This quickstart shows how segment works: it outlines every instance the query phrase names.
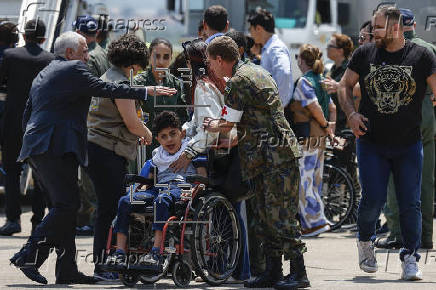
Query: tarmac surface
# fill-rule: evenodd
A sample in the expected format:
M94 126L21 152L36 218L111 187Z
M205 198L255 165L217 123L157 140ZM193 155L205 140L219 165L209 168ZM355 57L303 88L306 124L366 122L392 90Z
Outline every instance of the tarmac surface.
M305 239L308 249L305 257L309 278L312 285L311 289L393 289L397 290L404 289L436 289L436 250L420 251L422 257L419 264L423 274L424 280L415 282L407 282L400 280L401 264L398 257L398 251L377 250L377 256L379 271L375 274L368 274L361 271L358 266L358 260L355 233L344 229L339 232L322 234L318 237ZM17 269L9 264L9 259L26 241L31 229L29 208L25 208L21 220L23 229L21 233L11 237L0 237L0 289L19 289L40 288L63 289L67 288L78 289L118 289L127 288L119 282L93 285L56 285L54 274L56 256L53 253L41 268L41 272L49 281L49 285L41 285L29 280ZM90 276L93 272L93 267L90 256L93 241L93 237L77 237L76 242L78 253L78 260L79 270ZM243 284L226 284L216 287L209 286L208 284L192 281L187 289L238 289L243 288ZM173 281L169 278L158 281L155 285L145 285L138 283L135 287L143 289L177 289ZM289 262L284 262L284 274L289 273ZM0 226L5 223L5 215L0 214Z

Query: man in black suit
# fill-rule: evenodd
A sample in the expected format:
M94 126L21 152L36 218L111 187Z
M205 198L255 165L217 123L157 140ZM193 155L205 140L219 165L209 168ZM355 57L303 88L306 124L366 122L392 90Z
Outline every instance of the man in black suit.
M83 284L97 282L93 277L86 276L78 271L76 261L75 233L76 217L80 202L77 180L79 165L87 166L87 116L91 97L124 98L144 100L153 93L163 95L173 95L177 90L163 87L132 88L127 85L120 85L112 83L105 83L90 72L86 64L88 59L88 48L84 37L72 31L63 34L57 38L54 47L55 54L57 58L38 74L33 83L23 117L23 125L25 132L19 161L27 160L35 171L39 179L50 196L52 207L23 248L10 259L11 263L18 267L31 280L46 284L47 280L37 270L47 258L50 247L55 247L58 255L55 272L57 284Z
M0 235L11 235L21 231L20 221L21 209L19 200L20 196L19 176L22 170L22 162L16 162L21 148L23 135L22 122L22 116L32 83L37 74L54 59L54 55L43 50L39 45L43 43L46 29L44 23L40 20L31 20L26 23L24 37L26 44L24 47L5 49L3 61L0 67L0 84L6 84L7 90L6 102L1 124L1 132L3 133L2 144L2 159L4 168L6 172L5 181L5 192L6 198L5 209L7 220L5 225L0 228ZM33 213L32 222L32 230L41 222L44 215L45 205L45 197L37 182L35 182L36 187L32 194L32 209Z

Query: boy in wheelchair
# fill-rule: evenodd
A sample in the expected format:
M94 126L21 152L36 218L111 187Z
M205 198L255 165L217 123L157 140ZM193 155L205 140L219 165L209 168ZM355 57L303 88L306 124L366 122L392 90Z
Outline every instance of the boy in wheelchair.
M146 266L158 266L161 259L160 254L160 246L162 239L162 231L164 224L162 221L167 221L169 217L169 212L171 205L180 200L182 188L178 187L179 184L186 184L186 177L192 175L201 175L205 177L206 170L204 165L200 163L191 162L186 171L182 170L175 172L168 166L179 157L186 147L188 140L184 139L185 135L181 128L180 120L174 112L164 111L155 117L152 127L160 146L153 151L153 156L151 160L151 165L157 169L157 183L169 186L160 192L158 188L154 186L134 193L133 200L138 201L153 201L155 205L155 211L156 221L160 221L160 223L153 223L152 229L154 232L154 243L152 249L148 254L144 255L139 258L139 264ZM145 210L146 205L134 205L130 203L130 195L128 194L119 200L117 217L114 228L116 234L117 250L106 260L118 269L126 267L126 255L130 213ZM152 178L153 170L150 170L150 175L142 177ZM193 164L199 167L196 169Z

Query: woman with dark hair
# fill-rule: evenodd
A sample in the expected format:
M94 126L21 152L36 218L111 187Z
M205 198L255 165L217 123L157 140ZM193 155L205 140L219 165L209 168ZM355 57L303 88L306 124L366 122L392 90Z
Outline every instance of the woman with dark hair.
M150 65L148 69L140 73L135 77L134 82L135 85L151 86L160 85L176 89L177 93L170 98L160 96L149 98L143 103L142 107L144 111L148 116L148 121L152 121L156 115L163 111L167 110L176 112L182 123L188 120L188 116L186 106L185 97L183 93L183 83L171 73L169 67L171 63L173 51L172 45L166 38L154 38L149 47L149 61ZM152 157L151 156L152 151L159 146L156 140L153 140L151 146L147 146L146 150L147 154L147 159ZM180 107L175 107L177 105Z
M111 223L115 217L117 210L118 200L125 194L124 177L127 172L128 160L136 159L138 139L147 144L151 144L152 134L141 119L142 111L138 102L134 100L92 98L88 118L88 147L89 161L88 172L94 184L97 196L97 211L93 249L95 265L94 276L103 280L112 280L117 278L114 274L101 271L101 265L104 261L105 250L107 234ZM104 81L129 84L131 70L135 74L146 67L148 63L148 55L146 45L133 34L126 34L109 45L108 58L113 66L100 78ZM150 87L150 91L154 88Z
M197 39L183 43L184 52L187 64L187 66L191 69L193 78L192 77L191 96L192 102L195 106L193 115L191 120L183 125L183 129L187 131L187 136L191 138L187 147L180 157L172 167L178 170L188 165L193 158L200 154L204 154L209 146L218 138L218 134L208 133L202 129L203 119L207 117L216 118L220 118L221 112L224 105L224 97L220 90L224 90L225 83L217 79L208 69L206 59L206 52L207 44L200 39Z
M303 236L315 236L330 229L330 225L324 213L324 206L321 197L324 160L324 151L327 137L333 138L333 129L335 117L335 106L326 91L322 89L321 80L321 74L324 70L324 66L321 58L322 54L318 48L309 44L304 44L300 49L298 57L298 65L303 75L297 80L294 95L290 107L294 117L293 122L296 136L303 141L302 151L303 157L299 159L300 177L301 175L299 199L299 213Z

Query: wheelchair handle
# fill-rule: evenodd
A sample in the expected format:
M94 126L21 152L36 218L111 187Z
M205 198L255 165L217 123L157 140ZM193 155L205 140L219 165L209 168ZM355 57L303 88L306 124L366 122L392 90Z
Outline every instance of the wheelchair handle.
M154 186L154 179L150 178L145 178L145 177L133 174L126 174L124 179L124 183L126 187L130 186L132 184L138 183L142 185Z

